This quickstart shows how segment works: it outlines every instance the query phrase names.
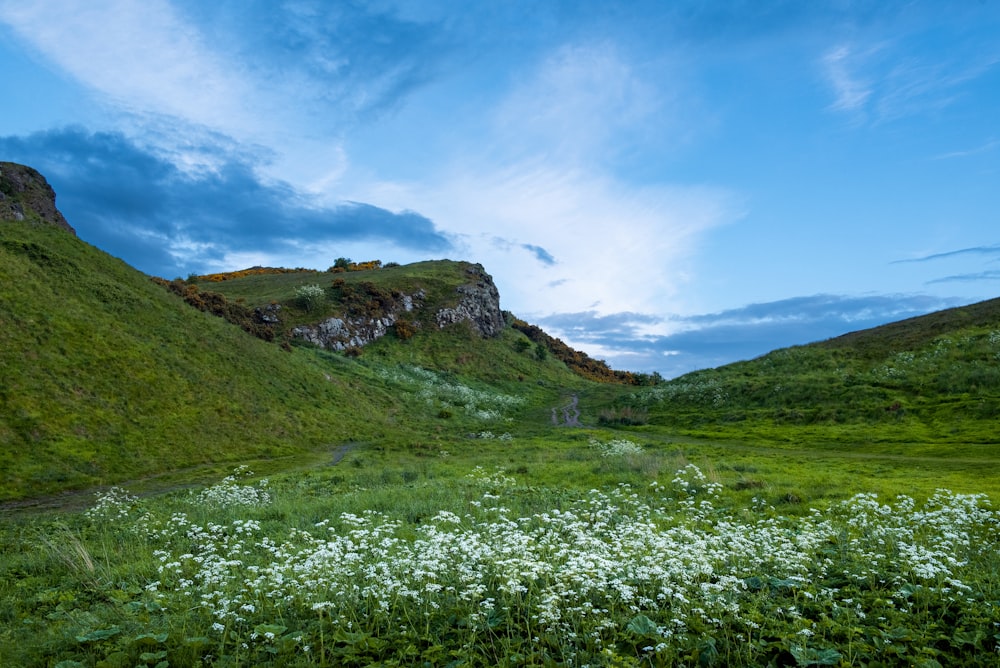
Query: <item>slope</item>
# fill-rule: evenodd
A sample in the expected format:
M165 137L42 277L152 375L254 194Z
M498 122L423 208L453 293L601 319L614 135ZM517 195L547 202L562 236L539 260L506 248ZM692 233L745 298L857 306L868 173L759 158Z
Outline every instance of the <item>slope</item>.
M337 378L313 356L291 354L250 336L222 320L194 311L132 268L54 227L5 222L0 228L0 367L5 381L0 389L0 498L12 498L125 479L210 462L288 455L334 442L370 438L384 428L385 414L394 401L390 394L354 381L343 371Z
M546 423L549 409L566 393L585 383L558 360L527 354L525 336L511 329L491 279L479 265L442 261L330 276L312 270L287 270L225 283L231 298L183 282L152 279L79 239L54 206L54 193L40 174L24 166L0 162L0 452L0 502L178 472L221 463L266 459L305 464L353 442L379 442L379 447L418 444L428 439L463 438L518 410ZM327 350L291 333L294 328L309 328L336 315L378 329L379 336L341 352ZM302 287L322 291L323 299L303 300Z
M785 441L790 440L839 443L898 442L997 444L1000 439L995 423L1000 414L1000 298L964 307L942 311L817 343L774 351L757 359L691 373L655 388L630 394L620 404L648 411L649 422L694 434Z

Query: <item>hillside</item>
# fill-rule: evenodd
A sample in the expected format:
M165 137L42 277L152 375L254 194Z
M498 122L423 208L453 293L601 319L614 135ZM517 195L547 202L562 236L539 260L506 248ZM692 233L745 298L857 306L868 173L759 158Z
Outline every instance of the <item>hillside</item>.
M785 441L860 443L876 441L920 443L947 442L994 444L1000 442L995 423L1000 414L1000 298L946 310L811 344L777 350L756 359L688 374L655 388L632 394L620 404L648 412L648 422L694 434Z
M54 206L54 194L37 171L0 162L0 328L0 459L0 501L155 476L183 482L236 462L255 461L257 470L276 470L320 461L357 443L416 449L467 444L470 434L504 430L515 421L521 434L544 434L580 408L584 425L665 434L761 442L863 448L867 443L996 444L995 422L1000 410L1000 299L944 311L809 345L779 350L751 361L696 372L663 384L657 376L616 372L502 310L493 280L481 265L443 260L401 266L338 261L329 270L256 268L183 280L153 279L78 239Z
M503 387L524 386L541 403L558 400L560 391L581 382L555 360L540 361L515 349L512 341L521 338L495 313L488 337L469 316L468 285L484 281L482 268L464 263L439 262L384 270L363 283L354 302L342 285L331 307L344 306L343 298L363 310L373 304L371 289L403 304L402 294L422 292L421 308L399 313L407 328L388 326L389 341L369 345L361 357L319 348L306 337L285 337L284 329L321 321L321 312L295 298L295 288L321 280L316 272L294 272L281 276L281 331L273 343L254 336L222 318L191 308L185 299L135 269L78 239L67 227L34 210L33 197L48 186L35 171L31 187L20 191L5 180L3 204L20 214L0 223L0 408L0 501L168 473L183 478L200 467L253 460L310 461L351 442L414 444L428 438L458 437L483 427L500 414L491 403ZM252 319L258 316L236 296L225 307ZM253 279L226 287L253 291ZM0 176L8 177L15 171L5 162Z

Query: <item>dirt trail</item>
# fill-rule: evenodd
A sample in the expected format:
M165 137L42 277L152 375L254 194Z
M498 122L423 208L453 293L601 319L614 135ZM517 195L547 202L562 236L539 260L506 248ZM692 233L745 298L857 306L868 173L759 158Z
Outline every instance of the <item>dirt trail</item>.
M578 408L579 399L577 394L573 393L571 396L569 403L560 409L555 407L552 408L552 424L577 427L580 426L579 419L582 413ZM557 412L559 409L562 413L562 422L560 422Z

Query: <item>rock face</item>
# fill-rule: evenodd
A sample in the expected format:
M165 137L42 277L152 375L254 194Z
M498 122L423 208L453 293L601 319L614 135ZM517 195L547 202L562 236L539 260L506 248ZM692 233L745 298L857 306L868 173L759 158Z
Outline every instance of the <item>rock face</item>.
M470 265L466 271L472 280L471 283L459 286L456 290L460 296L458 305L452 308L443 308L436 313L435 318L439 328L462 321L468 321L481 336L491 338L499 336L506 325L499 301L499 293L491 277L480 264Z
M38 220L65 229L75 235L75 231L55 206L55 192L42 175L31 167L9 162L0 162L0 220Z
M350 348L359 348L386 335L391 327L395 325L402 313L410 312L422 305L425 295L422 290L410 295L403 295L401 299L384 313L376 317L332 317L314 325L296 327L292 331L292 335L328 349L343 350Z
M406 319L415 327L422 319L417 312L425 307L426 295L422 289L410 295L399 295L378 313L357 316L347 315L329 318L316 324L296 327L292 331L292 335L328 349L343 350L362 347L386 335L406 313L414 313L414 317ZM457 287L458 303L454 306L441 308L434 313L432 321L440 329L457 323L468 322L471 328L481 336L490 338L499 336L507 325L499 302L499 293L491 277L480 264L467 266L466 273L470 281Z

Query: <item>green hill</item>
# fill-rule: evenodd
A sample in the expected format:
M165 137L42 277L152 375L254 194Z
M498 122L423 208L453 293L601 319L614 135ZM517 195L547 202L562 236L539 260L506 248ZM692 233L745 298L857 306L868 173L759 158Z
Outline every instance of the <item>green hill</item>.
M691 373L654 388L632 394L620 404L648 412L649 423L693 434L784 441L863 443L874 441L922 443L962 443L997 444L1000 440L996 427L1000 411L1000 298L968 306L937 312L812 344L773 351L757 359Z
M583 424L657 434L863 448L865 443L997 444L995 425L1000 408L1000 299L940 312L813 344L778 350L754 360L696 372L663 384L656 376L615 372L500 309L493 282L480 265L444 260L400 266L340 261L328 271L259 268L172 281L151 278L78 239L55 208L51 188L32 169L1 163L0 258L0 501L157 476L176 482L213 474L233 463L253 462L258 472L307 465L355 442L410 448L451 442L516 421L521 433L544 433L570 401L584 412Z
M256 460L309 461L352 441L415 444L431 433L443 438L481 428L490 421L477 418L494 410L490 397L503 396L503 388L519 386L542 403L580 381L554 358L541 362L512 345L524 336L505 326L495 337L482 337L463 321L441 327L431 321L438 310L456 301L458 287L468 283L473 264L441 261L342 276L346 285L361 285L353 301L367 309L375 292L391 296L422 290L424 309L407 314L407 332L392 327L386 340L370 344L360 358L325 350L287 335L288 328L322 319L326 313L307 310L295 296L295 288L329 280L320 273L307 271L248 278L224 284L235 297L229 301L187 285L207 306L252 319L254 312L242 304L256 292L267 296L264 303L283 303L281 328L271 344L223 319L190 307L184 298L38 214L29 198L7 186L3 202L22 216L0 223L0 433L0 501L165 474L184 480L212 465ZM327 304L333 310L345 305L343 299ZM342 299L350 290L336 290Z

